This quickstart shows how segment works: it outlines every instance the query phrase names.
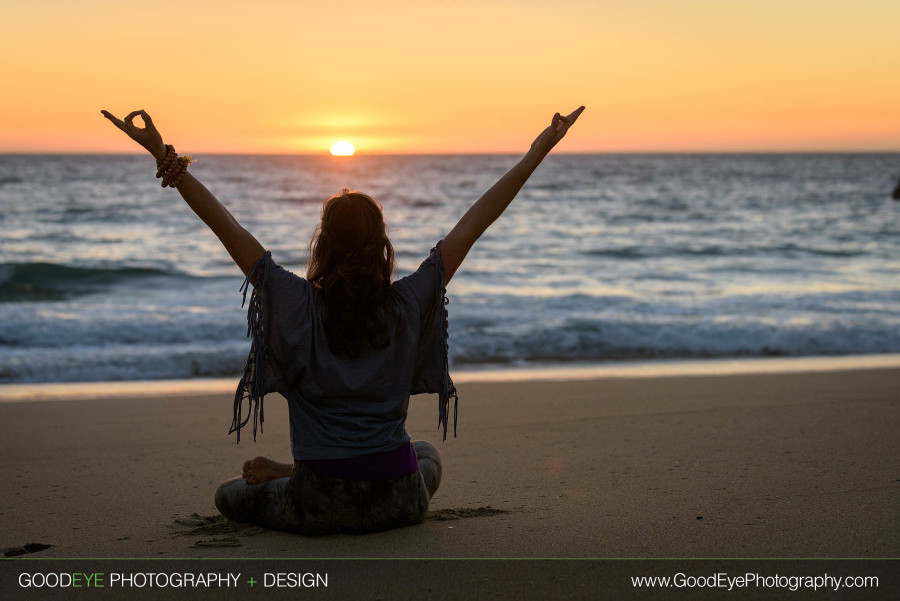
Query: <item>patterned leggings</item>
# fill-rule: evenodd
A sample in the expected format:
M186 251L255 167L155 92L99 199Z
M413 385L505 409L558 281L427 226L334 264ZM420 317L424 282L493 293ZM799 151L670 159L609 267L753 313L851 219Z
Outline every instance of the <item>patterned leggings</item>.
M397 479L384 481L360 481L344 479L315 472L300 461L295 461L291 477L275 479L258 484L247 484L240 476L222 483L216 491L215 504L223 516L236 521L253 523L268 528L306 535L320 535L332 533L368 533L420 523L426 518L430 499L439 487L442 471L441 455L431 443L414 440L413 445L420 469L412 474Z

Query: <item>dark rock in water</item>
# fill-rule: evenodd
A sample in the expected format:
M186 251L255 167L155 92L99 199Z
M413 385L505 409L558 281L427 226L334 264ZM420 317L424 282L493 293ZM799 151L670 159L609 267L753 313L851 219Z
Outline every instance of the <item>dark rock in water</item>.
M892 198L895 200L900 200L900 181L898 181L898 183L892 194Z

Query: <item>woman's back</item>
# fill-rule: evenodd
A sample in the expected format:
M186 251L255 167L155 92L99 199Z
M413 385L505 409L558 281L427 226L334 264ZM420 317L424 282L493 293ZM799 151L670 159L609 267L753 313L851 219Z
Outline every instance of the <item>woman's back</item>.
M261 303L266 354L264 365L263 393L279 392L288 400L292 449L295 460L341 459L378 453L397 448L410 440L405 424L410 392L440 392L441 378L447 378L443 323L443 284L440 251L437 246L416 272L393 283L390 305L379 312L389 343L381 349L365 343L357 357L334 353L326 332L326 309L321 289L278 265L267 252L265 259L269 264L258 267L266 272L254 293Z

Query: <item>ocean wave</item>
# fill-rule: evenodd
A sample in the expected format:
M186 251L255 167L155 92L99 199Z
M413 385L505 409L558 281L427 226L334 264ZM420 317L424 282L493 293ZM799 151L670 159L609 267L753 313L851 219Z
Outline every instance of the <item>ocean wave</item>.
M154 277L192 277L183 273L144 267L126 267L104 268L80 267L44 262L8 263L0 264L0 302L9 302L61 300L77 295L90 293L111 285L126 281Z
M73 382L205 378L235 376L236 382L246 359L249 345L245 342L239 345L234 344L213 346L205 345L171 346L112 346L82 347L76 355L63 349L18 351L14 357L5 352L0 352L0 383Z
M583 254L590 256L598 256L617 259L638 259L658 257L685 256L728 256L738 254L737 249L730 249L719 246L675 246L667 247L647 245L648 246L632 246L617 248L597 248L585 250Z
M7 322L0 325L0 347L16 348L23 351L27 349L69 348L74 353L80 353L82 348L92 346L129 345L188 345L196 343L213 344L230 341L240 340L247 330L243 312L196 314L189 313L175 307L170 314L142 315L131 312L125 315L106 318L96 318L93 314L83 315L71 314L64 318L59 317L44 319L25 316L17 323Z
M653 255L646 248L638 246L629 246L631 247L613 248L601 248L587 249L581 253L588 256L597 256L618 259L639 259L649 257Z
M828 257L852 257L865 255L866 251L858 249L827 248L823 247L806 246L793 243L786 244L758 249L775 255L789 257L795 254L802 255L808 255Z
M298 205L321 205L324 199L320 197L311 195L298 195L286 193L281 195L275 196L274 195L268 200L275 202Z
M450 346L451 364L458 366L493 364L515 364L621 360L687 358L850 355L900 352L900 336L896 336L897 326L878 319L846 320L840 318L808 323L773 323L766 319L722 322L701 318L657 318L612 320L592 319L570 319L524 330L519 326L500 327L483 323L462 323L450 329Z
M772 324L761 321L741 324L694 320L631 320L567 319L562 322L528 328L499 327L491 320L469 321L451 318L450 339L451 370L471 367L540 365L623 360L827 356L900 353L900 339L882 321L850 321L835 319L817 324ZM238 334L225 340L177 341L162 343L136 339L130 344L96 340L76 347L46 348L0 348L0 383L174 379L238 376L249 349L249 342Z
M816 246L809 246L789 243L787 244L770 246L752 245L731 247L719 245L687 245L675 244L663 246L659 245L627 246L616 248L591 248L581 251L583 255L628 260L664 257L769 257L788 260L803 257L848 258L864 256L869 254L866 250L850 248L832 248Z

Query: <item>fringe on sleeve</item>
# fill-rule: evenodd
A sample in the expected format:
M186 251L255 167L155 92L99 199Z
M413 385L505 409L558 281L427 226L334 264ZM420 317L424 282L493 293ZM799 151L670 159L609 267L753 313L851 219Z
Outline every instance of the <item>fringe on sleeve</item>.
M438 271L436 279L436 296L438 304L436 308L438 312L437 326L440 330L439 335L440 352L442 357L442 367L441 382L439 392L439 416L438 427L443 426L443 440L446 440L449 420L449 401L452 396L454 400L454 438L456 437L458 412L458 395L449 373L448 312L446 307L449 303L446 293L446 281L442 258L438 263ZM432 252L440 248L440 240Z
M269 271L271 252L267 252L251 267L240 290L242 294L242 308L246 302L246 297L252 278L256 275L257 279L252 291L247 314L248 325L247 336L251 338L251 347L244 370L235 395L233 420L229 433L237 432L237 442L240 443L240 431L249 421L252 414L253 420L253 437L256 442L257 420L261 434L264 419L263 406L266 351L266 320L264 290ZM248 399L248 415L242 419L242 405L244 399Z

